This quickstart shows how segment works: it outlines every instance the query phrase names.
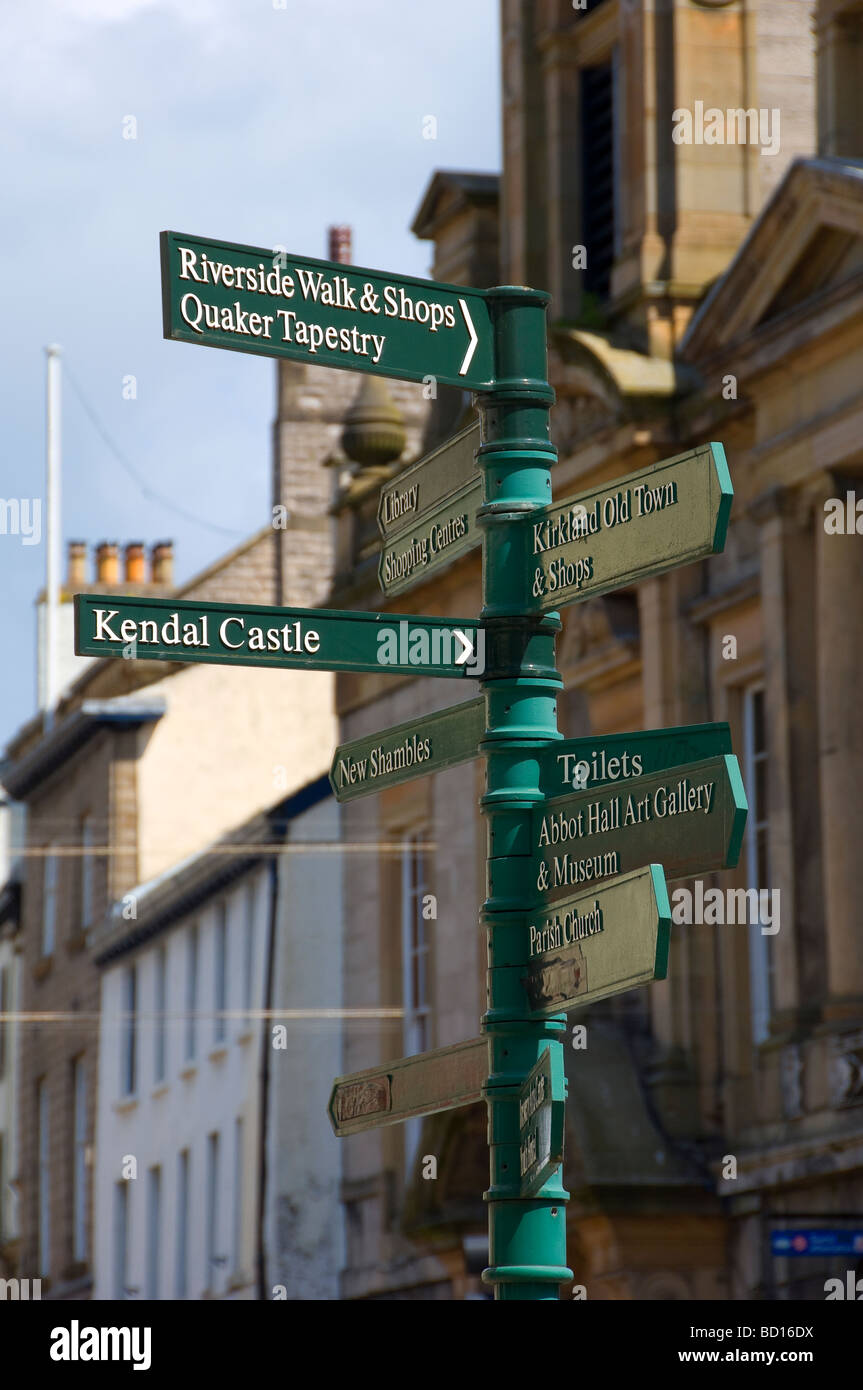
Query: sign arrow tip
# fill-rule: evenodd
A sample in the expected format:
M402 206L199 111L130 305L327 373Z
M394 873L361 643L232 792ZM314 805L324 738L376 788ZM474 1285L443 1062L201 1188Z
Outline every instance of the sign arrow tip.
M459 640L462 645L462 650L460 654L455 657L455 664L460 665L465 664L468 660L474 656L474 648L473 639L458 629L454 629L453 632L455 637Z
M470 341L463 361L459 370L459 375L464 376L467 372L478 343L478 337L465 300L459 297L459 303L470 337Z

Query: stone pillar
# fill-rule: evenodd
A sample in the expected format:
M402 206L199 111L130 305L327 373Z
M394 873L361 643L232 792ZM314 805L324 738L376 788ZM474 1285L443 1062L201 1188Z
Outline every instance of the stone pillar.
M819 155L856 157L859 153L860 130L863 123L863 12L855 0L818 0L816 33L817 38L818 148Z
M548 173L547 216L547 288L552 295L550 319L576 319L580 309L583 272L572 267L573 249L581 240L581 184L579 174L583 133L580 124L580 77L571 35L559 32L551 37L544 56L547 142L546 156Z
M796 1026L801 1014L816 1011L826 989L820 857L818 853L818 790L815 762L816 655L814 594L815 528L811 499L777 487L757 498L750 511L760 528L761 593L768 756L769 884L752 885L780 892L780 931L771 938L773 969L773 1032L783 1032Z
M830 519L822 510L816 526L817 563L815 601L817 618L818 768L821 802L821 847L826 915L829 1001L827 1014L834 1018L863 1016L863 937L861 933L861 904L863 900L863 724L860 705L863 698L863 647L860 642L860 615L863 610L863 538L855 533L827 533L824 523ZM849 491L863 497L863 482L833 475L824 496L845 500Z

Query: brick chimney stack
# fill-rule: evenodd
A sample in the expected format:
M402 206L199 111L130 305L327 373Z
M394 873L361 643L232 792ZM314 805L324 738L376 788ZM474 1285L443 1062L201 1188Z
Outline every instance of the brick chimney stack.
M70 541L68 544L67 577L66 587L69 592L76 591L82 585L86 583L86 543L81 541Z
M125 583L146 583L145 554L143 542L130 542L125 545L124 551L125 573Z
M117 543L111 542L102 542L96 548L96 579L98 583L119 583L119 548Z
M335 225L328 228L328 258L332 261L343 264L352 264L352 228L347 225Z
M151 583L169 586L173 585L173 543L169 541L164 541L153 544L151 552Z

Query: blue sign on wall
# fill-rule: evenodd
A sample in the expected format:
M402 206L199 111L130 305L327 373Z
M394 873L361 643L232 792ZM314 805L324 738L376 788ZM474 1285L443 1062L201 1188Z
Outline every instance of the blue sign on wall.
M863 1229L841 1229L837 1230L822 1229L818 1230L771 1231L771 1251L774 1256L794 1257L807 1256L852 1256L863 1257Z

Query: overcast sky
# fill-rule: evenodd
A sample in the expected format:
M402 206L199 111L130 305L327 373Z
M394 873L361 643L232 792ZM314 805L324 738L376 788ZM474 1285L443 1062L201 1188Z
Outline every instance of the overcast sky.
M113 444L164 503L148 497L117 461L65 378L63 385L63 566L67 540L175 540L177 579L183 581L264 523L270 516L269 434L274 408L275 367L267 360L164 341L161 329L158 234L162 228L326 257L326 227L343 221L354 227L354 261L371 267L428 276L432 248L407 230L435 168L499 169L499 50L496 0L363 0L3 0L0 22L0 131L4 192L0 216L3 334L0 499L41 499L44 491L44 346L53 341ZM44 581L45 547L0 533L0 750L36 707L33 599ZM123 378L136 378L137 399L123 399ZM437 119L437 139L423 138L423 119Z

